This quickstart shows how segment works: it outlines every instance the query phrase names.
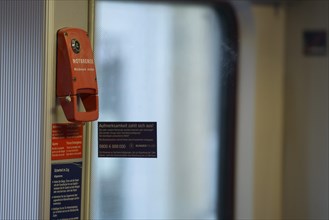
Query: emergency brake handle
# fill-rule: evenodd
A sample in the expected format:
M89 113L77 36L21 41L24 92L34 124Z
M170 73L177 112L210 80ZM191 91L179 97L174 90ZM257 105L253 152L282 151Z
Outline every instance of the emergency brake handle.
M75 28L63 28L57 31L57 78L56 93L68 121L75 122L84 122L97 120L99 113L98 92L96 71L93 54L90 41L87 32L81 29ZM81 113L78 108L78 101L80 97L86 111Z

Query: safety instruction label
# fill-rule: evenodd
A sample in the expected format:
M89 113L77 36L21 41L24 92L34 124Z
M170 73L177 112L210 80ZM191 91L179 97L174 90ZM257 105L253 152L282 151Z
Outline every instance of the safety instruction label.
M52 125L52 139L51 156L52 160L56 160L75 159L82 158L83 135L83 124L63 123L57 123Z
M81 209L81 186L82 166L82 162L75 162L77 163L56 164L52 164L51 175L51 188L50 215L50 219L80 219Z
M98 157L128 157L151 158L157 158L157 122L98 122Z

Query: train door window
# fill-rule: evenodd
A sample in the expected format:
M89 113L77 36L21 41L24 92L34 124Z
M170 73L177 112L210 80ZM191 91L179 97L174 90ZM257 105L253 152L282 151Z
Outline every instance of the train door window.
M94 123L91 189L91 218L96 219L217 219L218 177L220 150L220 114L221 56L221 42L222 38L221 23L217 11L210 6L204 5L139 2L96 1L95 48L95 55L99 85L100 113L99 121L121 122L136 121L156 121L158 129L158 159L97 158L97 124Z

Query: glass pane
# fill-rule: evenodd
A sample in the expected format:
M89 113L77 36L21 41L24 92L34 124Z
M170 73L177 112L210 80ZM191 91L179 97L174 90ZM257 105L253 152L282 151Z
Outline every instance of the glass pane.
M216 12L211 7L195 5L137 3L123 3L103 1L96 1L96 16L95 55L99 86L100 108L100 121L156 121L158 128L158 159L97 158L97 132L95 128L93 148L91 217L95 219L103 218L128 219L216 219L217 172L218 166L219 105L220 37L220 26Z

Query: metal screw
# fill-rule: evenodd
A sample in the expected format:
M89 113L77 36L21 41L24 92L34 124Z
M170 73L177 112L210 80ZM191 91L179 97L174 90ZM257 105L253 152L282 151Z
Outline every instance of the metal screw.
M95 81L97 81L97 77L95 77Z
M70 96L66 96L65 99L66 102L70 103L72 101Z
M76 77L73 77L73 78L74 83L77 79Z
M68 36L67 32L64 32L64 36Z

